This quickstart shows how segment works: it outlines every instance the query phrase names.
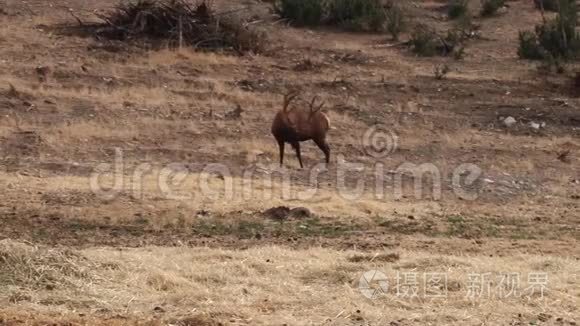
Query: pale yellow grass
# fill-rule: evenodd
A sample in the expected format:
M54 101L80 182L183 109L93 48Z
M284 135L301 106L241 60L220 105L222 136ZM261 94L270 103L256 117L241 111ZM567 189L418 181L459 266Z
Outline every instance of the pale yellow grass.
M525 321L537 320L540 313L568 321L578 320L579 276L580 262L571 258L527 255L506 257L434 255L420 252L399 251L400 261L388 262L377 256L382 251L370 252L338 251L319 248L293 250L272 246L250 249L242 251L184 247L170 248L150 247L139 249L120 249L98 248L76 251L40 248L5 240L0 243L2 254L17 268L5 270L0 282L0 302L7 308L17 308L40 312L89 313L100 310L112 315L141 316L151 314L155 307L161 307L164 312L160 316L164 319L202 314L231 324L266 325L278 324L301 325L345 325L360 322L382 325L402 319L416 324L455 325L507 324L521 317ZM358 287L362 274L370 270L378 270L386 275L389 283L385 293L372 300L363 296ZM442 273L447 276L445 296L438 298L429 298L423 293L425 273ZM491 273L492 279L489 295L469 297L478 290L469 280L469 274ZM513 287L522 293L521 297L502 297L500 288L509 289L498 282L502 273L517 273L520 282ZM417 276L418 297L411 298L396 294L397 276L406 277L406 282ZM535 272L546 273L547 277L543 297L529 289L528 275ZM47 291L48 283L56 285ZM378 285L371 282L373 289Z
M569 147L576 149L580 148L580 142L570 136L555 136L539 138L539 137L508 134L501 134L470 129L463 129L458 132L451 133L447 132L441 134L441 139L448 148L471 147L493 147L494 149L511 150L516 143L519 148L531 150L539 150L543 149L558 150ZM420 130L415 139L419 141L422 137Z
M94 137L116 139L122 139L129 140L138 135L139 131L135 124L131 124L117 125L101 123L94 121L82 121L77 123L61 126L55 126L45 131L45 137L49 143L57 145L66 140L75 139L83 141L87 141Z
M188 132L192 134L199 134L203 133L197 121L189 120L174 121L157 118L151 118L145 117L133 122L119 121L107 121L97 120L79 121L64 125L57 125L48 127L42 131L44 139L50 144L56 146L62 145L66 146L75 141L81 142L86 142L94 138L116 140L131 142L138 138L145 137L149 138L154 137L161 139L169 138L179 132ZM172 145L166 143L168 149Z
M250 164L255 163L261 161L261 158L264 157L269 161L277 157L278 153L277 146L275 146L275 141L271 138L265 139L256 137L248 139L242 139L237 142L236 146L231 146L231 142L223 141L221 143L224 150L230 149L235 151L241 154L241 155L245 155L246 163ZM220 144L219 140L216 144Z
M293 181L288 171L284 172L277 167L277 163L265 164L257 164L257 172L245 172L242 177L230 173L225 165L208 166L204 173L188 172L186 166L140 168L129 164L125 166L125 174L117 178L113 174L111 165L108 170L85 177L71 176L49 176L42 178L10 174L0 174L0 185L7 187L14 193L36 189L39 193L50 192L66 198L71 193L82 193L86 204L65 210L57 209L68 218L98 219L104 216L113 216L111 222L118 222L135 217L129 212L142 210L140 203L145 203L150 211L164 212L169 209L175 210L175 216L184 215L187 223L192 223L196 219L195 214L181 214L201 210L208 210L218 215L242 211L248 214L256 214L274 206L284 205L292 207L303 206L322 216L331 216L335 219L350 222L352 218L357 218L357 223L372 222L376 216L390 215L394 212L419 217L441 213L441 204L430 200L396 201L394 192L385 191L384 197L377 197L374 192L374 184L368 186L363 193L355 194L352 188L325 187ZM46 206L39 196L31 194L28 202L29 206L45 210ZM109 191L114 185L117 179L118 191ZM156 225L164 225L166 221L151 221ZM87 163L89 167L96 168L96 163ZM111 213L120 211L124 214ZM213 169L217 174L210 173ZM224 176L223 180L218 175Z
M50 97L65 98L80 98L103 104L121 104L128 102L135 104L151 106L154 105L164 105L169 103L180 104L186 104L187 100L182 96L171 93L167 87L148 87L142 86L122 87L118 87L111 85L108 89L83 86L72 88L62 88L62 86L57 84L31 84L25 81L15 78L8 78L8 82L15 86L16 90L30 94L34 94L35 97L42 97L46 98Z
M186 62L191 64L194 66L206 67L209 65L230 65L239 64L239 58L233 56L218 54L210 52L197 52L193 50L187 49L174 50L166 49L166 50L150 52L145 62L154 65L172 65Z

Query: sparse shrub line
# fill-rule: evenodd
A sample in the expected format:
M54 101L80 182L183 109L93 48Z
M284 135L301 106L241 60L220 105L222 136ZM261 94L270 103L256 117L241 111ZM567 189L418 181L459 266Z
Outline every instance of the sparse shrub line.
M304 25L311 26L322 25L339 26L348 30L359 31L369 31L373 32L386 31L392 34L395 40L404 28L404 14L398 1L391 0L384 4L382 0L277 0L274 5L275 11L282 17L287 19L296 25Z
M534 31L521 31L519 35L519 43L518 54L521 59L542 60L550 64L557 64L562 61L577 59L580 54L580 35L576 32L577 18L577 8L575 0L559 0L557 4L558 9L558 13L556 17L550 20L545 20L542 24L536 25ZM545 0L544 5L549 4Z
M505 0L482 0L481 16L486 17L492 16L497 13L497 11L505 5Z
M97 37L123 41L144 41L152 45L168 46L172 47L183 46L193 46L199 48L230 48L240 52L263 52L266 41L266 35L253 28L249 28L241 18L234 15L221 15L214 13L210 0L202 0L193 5L184 0L134 0L128 2L122 1L112 11L98 16L105 22L96 28L95 33Z
M425 25L418 25L413 32L410 39L409 44L413 52L420 56L426 57L435 56L445 56L454 55L455 58L459 59L463 56L464 48L460 46L464 40L463 34L455 30L449 30L446 35L441 35L434 30Z
M448 16L450 19L454 19L462 17L468 14L469 14L469 5L468 7L469 1L467 0L449 0L447 12Z

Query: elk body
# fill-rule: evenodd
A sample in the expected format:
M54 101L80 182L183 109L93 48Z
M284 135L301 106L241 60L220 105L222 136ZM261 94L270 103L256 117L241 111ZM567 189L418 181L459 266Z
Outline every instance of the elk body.
M294 148L301 168L303 168L300 147L300 142L311 140L321 149L325 156L327 165L330 159L330 148L326 140L326 134L330 128L330 122L326 114L320 111L325 103L315 106L316 96L312 99L309 109L293 107L289 109L289 104L299 94L295 92L285 95L283 103L283 108L275 115L272 125L271 131L279 146L280 158L280 165L283 166L285 144L288 143Z

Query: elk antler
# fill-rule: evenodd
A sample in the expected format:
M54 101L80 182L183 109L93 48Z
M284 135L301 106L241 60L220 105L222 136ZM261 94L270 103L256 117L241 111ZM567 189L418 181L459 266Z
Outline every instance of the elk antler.
M310 104L310 117L312 117L312 115L321 110L322 106L323 107L325 103L324 101L318 106L316 108L314 104L317 98L317 96L314 96Z
M297 91L291 91L284 96L283 108L283 112L287 112L287 109L291 101L299 95L299 92Z

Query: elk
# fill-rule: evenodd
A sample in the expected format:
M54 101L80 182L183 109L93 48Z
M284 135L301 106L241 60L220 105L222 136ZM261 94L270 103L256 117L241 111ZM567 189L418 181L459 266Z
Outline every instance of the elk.
M294 148L301 168L303 168L300 147L300 143L312 139L325 155L327 165L330 159L330 148L326 140L326 134L331 127L329 118L324 113L320 111L324 105L324 101L319 105L315 105L317 98L315 95L310 103L309 110L305 108L298 108L294 107L289 109L290 103L300 94L297 92L290 92L284 96L283 107L275 116L272 124L271 131L279 146L280 160L280 165L283 166L285 144L288 143Z

